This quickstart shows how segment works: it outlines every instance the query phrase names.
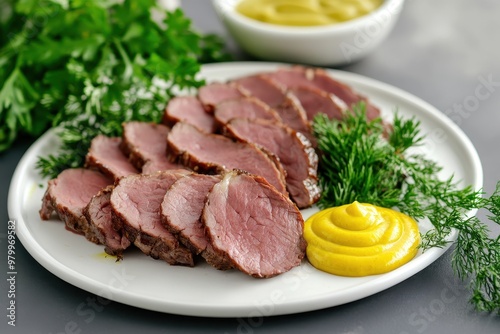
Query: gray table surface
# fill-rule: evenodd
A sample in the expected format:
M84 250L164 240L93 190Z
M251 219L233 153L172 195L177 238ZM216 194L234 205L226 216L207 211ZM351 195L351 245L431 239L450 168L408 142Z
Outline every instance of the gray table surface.
M341 306L299 314L253 319L216 319L181 316L153 312L114 302L95 305L93 313L81 314L78 310L81 305L91 305L94 296L59 279L36 262L18 242L16 251L17 279L16 293L17 312L16 327L7 326L7 298L8 288L6 279L0 280L0 297L3 313L0 319L0 333L106 333L256 333L405 333L500 333L500 317L476 312L468 302L469 295L465 284L455 278L450 263L450 250L424 270L394 287L364 299ZM408 0L393 32L380 48L363 60L340 69L357 73L397 86L429 102L456 122L472 141L482 161L484 172L484 191L491 193L500 177L500 112L500 2L493 0ZM6 274L7 228L8 215L7 208L8 186L17 163L33 140L25 138L19 141L11 150L0 156L0 257ZM249 60L253 59L239 50L218 20L209 1L183 0L182 5L200 31L217 33L227 38L228 45L236 60ZM489 223L492 235L498 235L500 228ZM485 220L485 214L480 212L479 217Z

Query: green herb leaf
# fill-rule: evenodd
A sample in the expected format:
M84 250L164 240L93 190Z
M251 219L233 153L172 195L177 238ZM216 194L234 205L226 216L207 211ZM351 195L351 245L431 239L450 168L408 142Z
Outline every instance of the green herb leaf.
M116 136L121 134L120 123L133 120L158 122L168 100L181 89L198 88L203 82L196 77L201 63L227 60L222 41L214 35L201 36L192 26L191 22L179 8L171 13L158 8L155 0L95 1L69 0L22 0L15 3L10 1L2 5L0 26L0 152L9 148L20 133L38 136L50 126L58 126L57 132L62 142L60 151L53 156L40 159L38 166L43 176L53 177L66 167L81 165L85 152L93 136L100 133ZM164 15L164 20L159 24L151 18L152 10Z
M443 247L447 245L447 237L455 228L459 233L454 250L452 265L458 276L463 279L469 279L472 292L471 300L478 310L500 313L500 237L491 239L486 225L480 222L478 218L469 216L470 210L488 210L492 221L500 225L500 181L490 198L482 198L483 192L469 187L460 189L453 177L443 180L439 179L438 174L441 168L437 163L420 154L410 153L408 149L422 144L423 137L420 133L420 124L415 118L403 119L396 112L393 123L389 126L380 119L367 120L365 106L359 103L342 121L328 119L325 115L318 115L314 120L313 127L320 153L319 178L323 193L318 206L323 208L351 203L356 200L384 207L395 208L417 219L429 219L434 228L422 235L422 242L420 246L424 251L433 247Z

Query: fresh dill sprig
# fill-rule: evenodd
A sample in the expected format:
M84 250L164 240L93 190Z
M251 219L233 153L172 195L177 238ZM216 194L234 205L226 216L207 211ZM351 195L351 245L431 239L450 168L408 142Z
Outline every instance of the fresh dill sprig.
M379 118L367 121L365 105L361 103L353 107L352 113L347 113L342 120L329 119L324 115L319 115L314 119L313 128L317 140L320 157L319 168L319 178L323 193L318 205L323 208L351 203L356 200L384 207L395 208L417 219L428 219L434 227L422 235L422 241L420 246L423 251L433 247L443 247L449 244L448 237L454 228L459 231L453 253L452 266L456 274L463 279L470 279L470 286L472 293L471 301L478 310L500 313L500 237L493 239L489 237L489 229L476 217L469 214L475 210L486 210L491 213L487 218L500 225L500 181L497 185L496 190L489 198L483 197L483 192L470 187L460 188L453 176L442 181L438 175L442 168L434 161L419 153L411 153L411 149L423 144L424 135L420 133L420 123L416 118L404 119L396 112L392 124L386 124Z

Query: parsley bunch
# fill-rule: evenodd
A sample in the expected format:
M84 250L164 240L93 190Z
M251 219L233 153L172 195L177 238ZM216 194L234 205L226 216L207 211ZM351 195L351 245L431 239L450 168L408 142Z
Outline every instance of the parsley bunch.
M414 118L404 120L397 113L391 125L384 124L381 119L367 120L365 106L359 103L342 121L328 119L325 115L318 115L314 120L313 126L320 154L319 175L323 194L318 205L323 208L351 203L355 200L389 208L396 208L416 219L429 219L434 228L423 234L420 247L424 250L447 245L447 237L454 228L459 232L453 253L452 265L457 275L463 279L469 279L472 292L471 302L480 310L500 313L500 236L494 239L490 238L488 228L475 216L470 215L471 210L486 210L490 213L489 218L495 223L500 224L500 181L497 185L495 192L488 198L483 197L483 193L470 187L460 189L452 176L442 181L438 176L441 167L435 162L418 153L411 153L410 149L422 144L424 137L420 133L420 123Z
M204 83L196 77L202 62L227 60L222 41L215 35L199 35L180 9L170 12L157 7L155 0L96 1L70 0L7 0L2 2L0 13L0 152L7 150L19 135L38 136L51 126L59 126L57 132L61 139L62 145L58 155L40 159L37 165L43 176L55 176L63 169L81 165L91 139L98 133L109 135L120 135L121 123L129 120L158 121L167 102L178 89L196 88ZM163 19L159 22L151 17L153 11Z

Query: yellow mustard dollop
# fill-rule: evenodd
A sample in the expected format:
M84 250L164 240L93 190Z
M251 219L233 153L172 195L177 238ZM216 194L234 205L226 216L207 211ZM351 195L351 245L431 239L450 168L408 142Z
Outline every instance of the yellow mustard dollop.
M379 7L383 2L383 0L243 0L237 4L236 10L243 15L256 20L272 24L296 26L311 26L333 24L357 18L373 11Z
M395 210L357 202L320 211L306 220L304 227L304 237L308 244L306 252L309 261L316 268L329 273L342 276L363 276L386 273L397 268L410 261L417 254L420 237L418 226L415 220L410 217Z

